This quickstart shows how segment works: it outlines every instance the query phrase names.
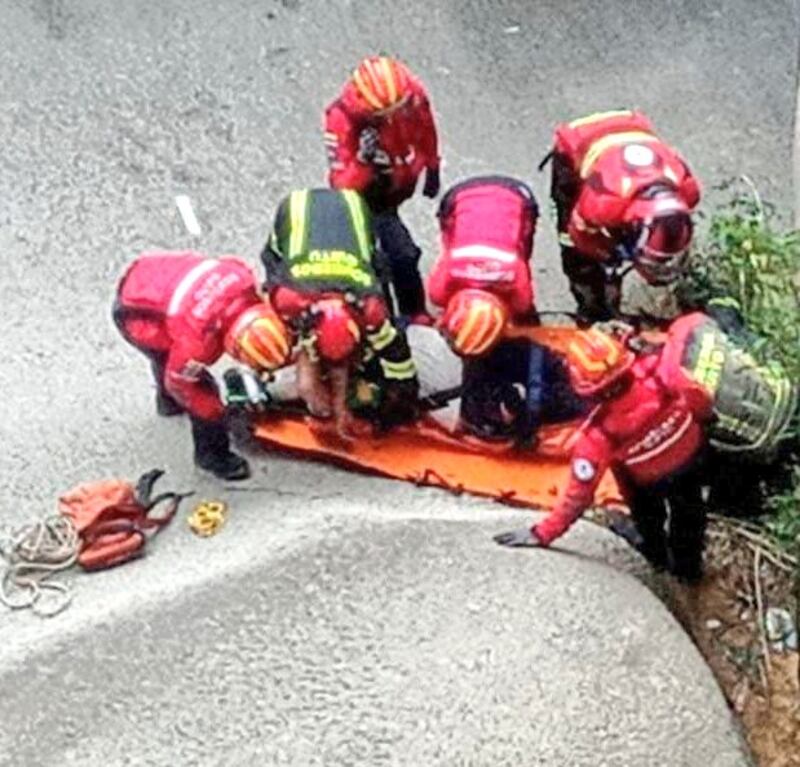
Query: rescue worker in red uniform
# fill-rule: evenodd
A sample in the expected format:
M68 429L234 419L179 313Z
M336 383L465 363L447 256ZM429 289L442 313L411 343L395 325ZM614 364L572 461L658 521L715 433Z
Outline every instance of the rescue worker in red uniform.
M622 110L596 114L559 125L555 132L554 148L545 160L553 158L551 195L556 207L563 268L578 306L579 317L586 323L606 320L619 316L621 281L626 264L631 264L651 285L668 285L678 279L684 267L692 236L691 214L701 198L699 184L680 155L657 137L649 119L639 112Z
M441 234L441 252L428 278L427 287L432 302L446 311L455 295L466 290L483 291L496 296L502 300L507 318L522 321L529 319L534 308L534 293L530 267L535 229L538 217L538 207L532 191L526 184L513 178L501 176L482 176L468 179L453 186L442 199L438 212Z
M323 418L334 417L341 437L356 437L372 433L372 424L385 429L416 416L418 386L416 371L404 333L392 322L374 266L376 251L369 209L362 196L352 190L307 189L294 191L281 202L276 213L273 230L261 256L268 277L265 285L274 307L300 336L301 351L297 358L298 390L313 415Z
M438 213L441 232L441 252L426 282L431 303L444 310L439 323L440 330L454 351L463 358L461 409L462 426L474 435L487 439L523 438L532 427L531 418L535 409L522 400L514 384L524 382L533 351L529 342L502 341L508 323L529 321L535 318L534 293L530 267L538 209L533 193L524 182L506 176L482 176L468 179L453 186L442 199Z
M232 451L224 418L225 410L214 379L205 367L216 362L225 351L238 361L260 372L274 370L287 363L291 353L292 341L287 327L268 303L260 296L254 274L244 262L230 257L212 259L193 252L144 253L129 266L119 283L113 310L114 321L124 338L150 359L156 386L156 409L163 417L189 413L194 443L194 458L197 465L223 479L237 480L249 477L249 468L245 459Z
M735 516L754 516L764 511L769 495L790 492L793 470L800 458L800 388L788 369L776 359L764 360L758 349L764 340L746 327L737 302L729 297L707 299L701 310L685 314L672 322L661 354L672 358L670 364L684 370L688 376L709 390L713 398L715 418L709 429L710 449L706 469L710 503L725 514Z
M535 526L494 536L497 543L508 546L548 546L567 531L591 504L603 473L609 468L626 494L634 522L642 539L640 549L650 562L690 582L701 578L706 509L702 496L701 458L706 444L706 425L712 417L712 397L706 389L688 377L682 369L656 351L637 355L612 336L595 329L580 331L568 349L567 357L572 384L578 394L591 399L596 405L581 428L571 451L571 473L552 513ZM669 515L669 531L664 530Z
M424 290L418 266L421 253L398 214L398 207L414 194L420 175L425 172L423 195L434 199L439 193L440 181L437 131L428 95L423 85L402 62L387 56L372 56L362 60L336 100L327 107L324 118L324 137L329 163L329 184L336 189L352 189L362 193L372 210L375 232L390 274L379 274L388 296L388 283L391 278L399 313L418 323L431 324L426 310Z

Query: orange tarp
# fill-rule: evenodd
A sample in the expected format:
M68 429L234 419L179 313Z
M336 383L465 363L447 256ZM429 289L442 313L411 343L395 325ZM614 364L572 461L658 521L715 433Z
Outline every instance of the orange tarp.
M425 485L494 498L507 503L535 508L551 508L562 485L566 482L569 466L563 450L548 456L538 451L483 448L449 435L437 426L425 421L414 427L402 427L378 438L347 442L340 439L329 429L310 426L310 419L290 416L265 418L255 428L256 437L272 448L329 461L354 469ZM606 475L595 496L598 504L620 502L620 494L611 476ZM574 431L569 426L543 433L542 451L557 449Z
M518 450L449 434L428 416L413 426L400 427L378 438L347 442L336 436L332 428L309 418L274 414L263 419L256 425L255 436L270 447L339 464L351 468L411 482L489 497L508 503L535 508L551 508L567 479L569 469L567 456L571 439L575 433L576 423L545 427L539 430L536 450ZM517 327L507 334L512 337L527 337L563 353L575 328L553 327ZM620 503L621 495L611 476L607 475L602 481L596 495L596 503Z

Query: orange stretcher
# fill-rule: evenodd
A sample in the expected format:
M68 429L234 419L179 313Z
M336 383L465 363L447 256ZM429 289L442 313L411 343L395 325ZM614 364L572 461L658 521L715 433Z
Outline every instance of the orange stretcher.
M542 436L536 450L524 451L506 447L500 449L490 444L477 445L478 440L465 441L449 434L426 417L413 426L400 427L379 438L347 442L338 437L332 429L312 424L310 418L299 416L272 416L259 422L255 430L256 437L269 448L330 462L348 468L428 486L440 487L456 493L468 493L491 498L508 504L532 508L552 508L561 487L567 480L569 468L566 454L546 455L546 443L563 445L574 433L574 425L562 425L557 432ZM602 481L596 495L597 505L622 503L621 495L611 476L607 475Z
M429 486L440 487L456 493L468 493L491 498L507 504L532 508L552 508L560 489L568 480L568 453L579 423L571 422L539 428L536 448L527 450L490 443L450 433L427 414L415 424L397 428L383 436L350 442L341 439L329 425L301 415L289 415L275 412L261 419L255 426L254 434L267 448L329 462L351 469ZM512 337L527 337L562 353L575 330L571 328L539 327L517 327L507 334ZM623 503L621 493L609 473L603 478L596 495L597 505Z

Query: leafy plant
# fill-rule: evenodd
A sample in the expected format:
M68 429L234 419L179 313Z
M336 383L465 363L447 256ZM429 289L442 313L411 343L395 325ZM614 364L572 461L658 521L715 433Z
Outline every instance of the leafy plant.
M771 534L786 547L800 548L800 467L794 466L791 489L776 493L769 497L767 506L772 515L765 518L764 523Z
M705 240L693 255L687 288L692 303L702 304L715 297L725 296L736 300L748 326L756 338L752 352L763 359L779 360L796 381L800 376L800 230L781 231L773 206L763 203L751 181L744 179L748 192L736 194L728 204L720 208L711 216L709 229Z
M774 206L764 203L750 180L743 178L730 202L711 214L707 233L693 255L687 281L682 290L684 302L697 306L705 304L711 299L723 297L735 300L752 335L753 341L751 352L763 361L778 361L795 381L800 380L800 230L781 227ZM800 547L800 468L789 466L793 479L780 490L773 490L767 501L767 509L773 513L764 521L769 531L785 545ZM789 462L796 463L800 457L795 454L786 457Z
M754 340L751 352L763 361L778 360L794 381L800 381L800 230L781 228L773 206L764 203L751 181L743 176L747 191L740 190L728 204L713 213L705 240L693 256L688 280L684 288L684 299L696 306L705 304L712 298L726 297L735 299ZM761 519L766 532L794 557L793 589L796 626L800 626L800 446L800 435L795 434L794 449L784 456L787 481L768 489L765 512L770 512Z

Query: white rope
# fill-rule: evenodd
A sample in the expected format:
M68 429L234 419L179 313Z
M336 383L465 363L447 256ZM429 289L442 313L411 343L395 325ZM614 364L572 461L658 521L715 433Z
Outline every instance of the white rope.
M57 513L0 538L0 557L3 561L4 570L0 579L0 602L10 609L30 609L42 618L56 616L70 605L72 597L69 587L64 582L49 580L55 573L68 569L76 562L80 548L80 538L71 520ZM45 592L54 592L58 597L42 601Z

